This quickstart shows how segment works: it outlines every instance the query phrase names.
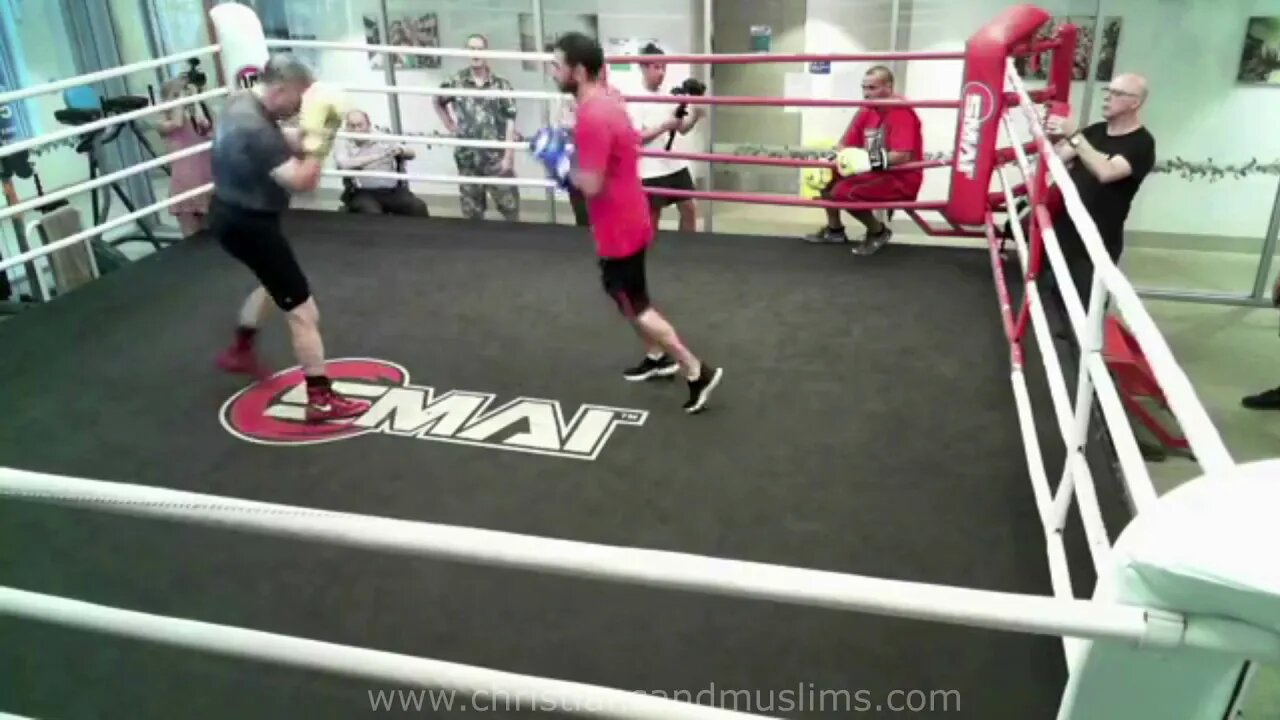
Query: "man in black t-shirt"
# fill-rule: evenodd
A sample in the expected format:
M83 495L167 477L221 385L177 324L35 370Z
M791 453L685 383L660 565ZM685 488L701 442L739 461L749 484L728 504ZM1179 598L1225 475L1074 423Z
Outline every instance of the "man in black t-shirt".
M1125 223L1138 190L1156 162L1155 138L1142 124L1140 112L1148 95L1147 81L1134 73L1115 76L1104 92L1103 120L1079 131L1073 118L1051 117L1048 124L1049 134L1061 159L1068 164L1071 177L1085 207L1094 221L1111 258L1118 261L1123 248ZM1087 307L1092 280L1092 264L1080 238L1078 229L1064 209L1055 216L1054 228L1082 301Z

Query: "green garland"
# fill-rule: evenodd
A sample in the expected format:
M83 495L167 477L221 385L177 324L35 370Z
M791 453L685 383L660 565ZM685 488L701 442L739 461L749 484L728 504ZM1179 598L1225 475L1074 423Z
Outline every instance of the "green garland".
M1230 179L1243 179L1257 175L1280 176L1280 160L1265 163L1254 158L1243 164L1216 165L1212 158L1204 161L1192 161L1176 156L1171 159L1158 161L1151 172L1158 174L1171 174L1187 180L1206 180L1210 183ZM833 151L812 148L798 148L783 146L770 146L750 144L731 145L730 154L754 157L761 157L820 160L835 160ZM928 152L923 159L949 161L953 155L948 152Z

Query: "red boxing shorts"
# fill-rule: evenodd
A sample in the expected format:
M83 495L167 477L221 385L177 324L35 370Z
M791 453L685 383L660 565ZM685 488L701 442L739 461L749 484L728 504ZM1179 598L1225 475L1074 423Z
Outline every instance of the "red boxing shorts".
M919 187L906 183L895 173L869 173L837 179L824 193L823 197L830 200L853 202L895 202L914 201L919 191Z

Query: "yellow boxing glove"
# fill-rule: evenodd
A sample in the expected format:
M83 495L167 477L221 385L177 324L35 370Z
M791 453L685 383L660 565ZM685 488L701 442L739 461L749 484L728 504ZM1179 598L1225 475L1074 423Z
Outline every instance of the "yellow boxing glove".
M298 124L301 132L302 148L306 154L319 157L326 157L330 153L336 133L342 124L342 96L337 90L323 83L317 82L312 84L303 97Z
M887 155L883 150L871 152L861 148L846 148L837 153L837 170L841 176L850 176L882 170L888 166Z
M827 168L804 168L802 175L805 188L809 191L806 195L812 197L817 197L830 184L833 179L833 174L831 170Z

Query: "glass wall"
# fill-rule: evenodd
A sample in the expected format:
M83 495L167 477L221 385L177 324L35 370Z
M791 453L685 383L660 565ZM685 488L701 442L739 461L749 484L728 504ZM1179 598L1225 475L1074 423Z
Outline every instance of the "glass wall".
M74 59L64 50L71 44L60 4L55 2L25 3L0 0L0 21L3 25L3 35L0 39L0 63L3 67L3 91L65 79L78 73ZM74 140L65 140L28 151L28 160L35 174L29 178L10 177L12 198L23 200L37 196L37 180L45 192L87 179L88 173L84 156L76 153ZM0 109L5 119L0 126L0 143L18 142L35 136L66 129L55 117L55 112L65 107L61 95L57 93L33 97ZM28 214L0 224L0 237L4 256L17 253L22 226L33 217ZM13 268L6 272L16 293L36 296L24 268ZM87 198L75 198L86 218L89 212ZM46 262L35 262L36 266L42 270L48 267Z
M1129 220L1124 269L1140 288L1239 296L1251 294L1276 200L1280 140L1269 121L1280 109L1272 60L1280 41L1280 25L1274 20L1251 21L1256 16L1275 16L1276 3L1238 1L1207 4L1156 5L1142 0L1102 0L1098 15L1119 28L1114 58L1116 72L1136 72L1148 77L1152 93L1144 110L1144 122L1157 139L1158 165L1143 187ZM1091 120L1099 119L1103 78L1099 78L1088 110ZM1161 32L1145 31L1159 25Z

